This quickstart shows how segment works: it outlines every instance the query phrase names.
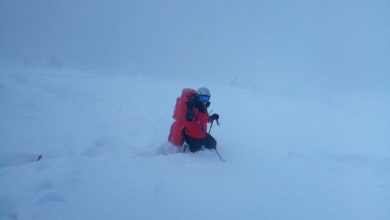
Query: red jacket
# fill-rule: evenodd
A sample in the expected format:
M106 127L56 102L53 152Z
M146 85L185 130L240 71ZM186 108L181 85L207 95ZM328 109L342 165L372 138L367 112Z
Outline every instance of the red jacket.
M198 103L197 103L192 106L191 105L187 106L186 121L184 130L185 134L193 138L203 138L206 136L207 132L207 123L209 119L209 116L205 104L197 100ZM193 97L193 99L197 99L197 97ZM188 101L191 102L191 99ZM189 109L192 108L194 109Z
M168 139L171 143L177 146L181 146L184 142L183 135L183 131L187 135L194 138L202 138L206 136L207 130L207 124L209 117L206 106L198 100L195 90L191 89L183 89L181 97L177 98L173 116L174 120L175 120L170 129L170 133Z

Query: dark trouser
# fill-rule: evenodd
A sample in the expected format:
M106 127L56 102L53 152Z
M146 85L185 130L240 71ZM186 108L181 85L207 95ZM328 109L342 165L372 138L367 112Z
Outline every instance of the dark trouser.
M200 139L196 138L193 138L189 136L184 133L184 140L189 146L191 152L195 152L201 150L203 146L208 149L215 149L217 144L216 140L209 134L208 135L207 133L205 137Z

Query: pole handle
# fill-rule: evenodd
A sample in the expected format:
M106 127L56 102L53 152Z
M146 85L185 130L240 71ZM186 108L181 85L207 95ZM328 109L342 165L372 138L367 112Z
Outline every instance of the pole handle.
M208 133L210 134L211 130L211 129L213 125L214 119L211 123Z

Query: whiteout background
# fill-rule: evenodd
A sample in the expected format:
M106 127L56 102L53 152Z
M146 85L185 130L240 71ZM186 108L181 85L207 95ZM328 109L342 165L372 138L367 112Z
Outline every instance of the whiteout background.
M0 219L290 219L387 219L390 215L389 136L390 128L389 25L389 3L385 1L303 1L243 2L215 1L211 2L153 1L13 1L5 0L0 3L0 120ZM194 154L177 153L166 142L175 100L185 86L195 88L206 85L212 92L211 109L221 115L221 126L213 126L211 133L217 138L219 152L227 161L222 163L213 151L204 151ZM44 154L41 161L33 162L39 154Z

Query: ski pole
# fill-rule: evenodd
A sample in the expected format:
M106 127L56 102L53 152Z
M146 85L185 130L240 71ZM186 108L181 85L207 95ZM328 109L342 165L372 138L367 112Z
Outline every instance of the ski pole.
M208 133L210 134L211 129L213 125L214 119L211 123Z
M221 161L225 161L220 155L216 148L215 149L215 150Z
M221 161L225 161L221 156L217 150L216 147L214 148ZM210 128L208 133L210 134L211 130L214 120L211 122ZM217 123L219 126L219 122L217 119Z

